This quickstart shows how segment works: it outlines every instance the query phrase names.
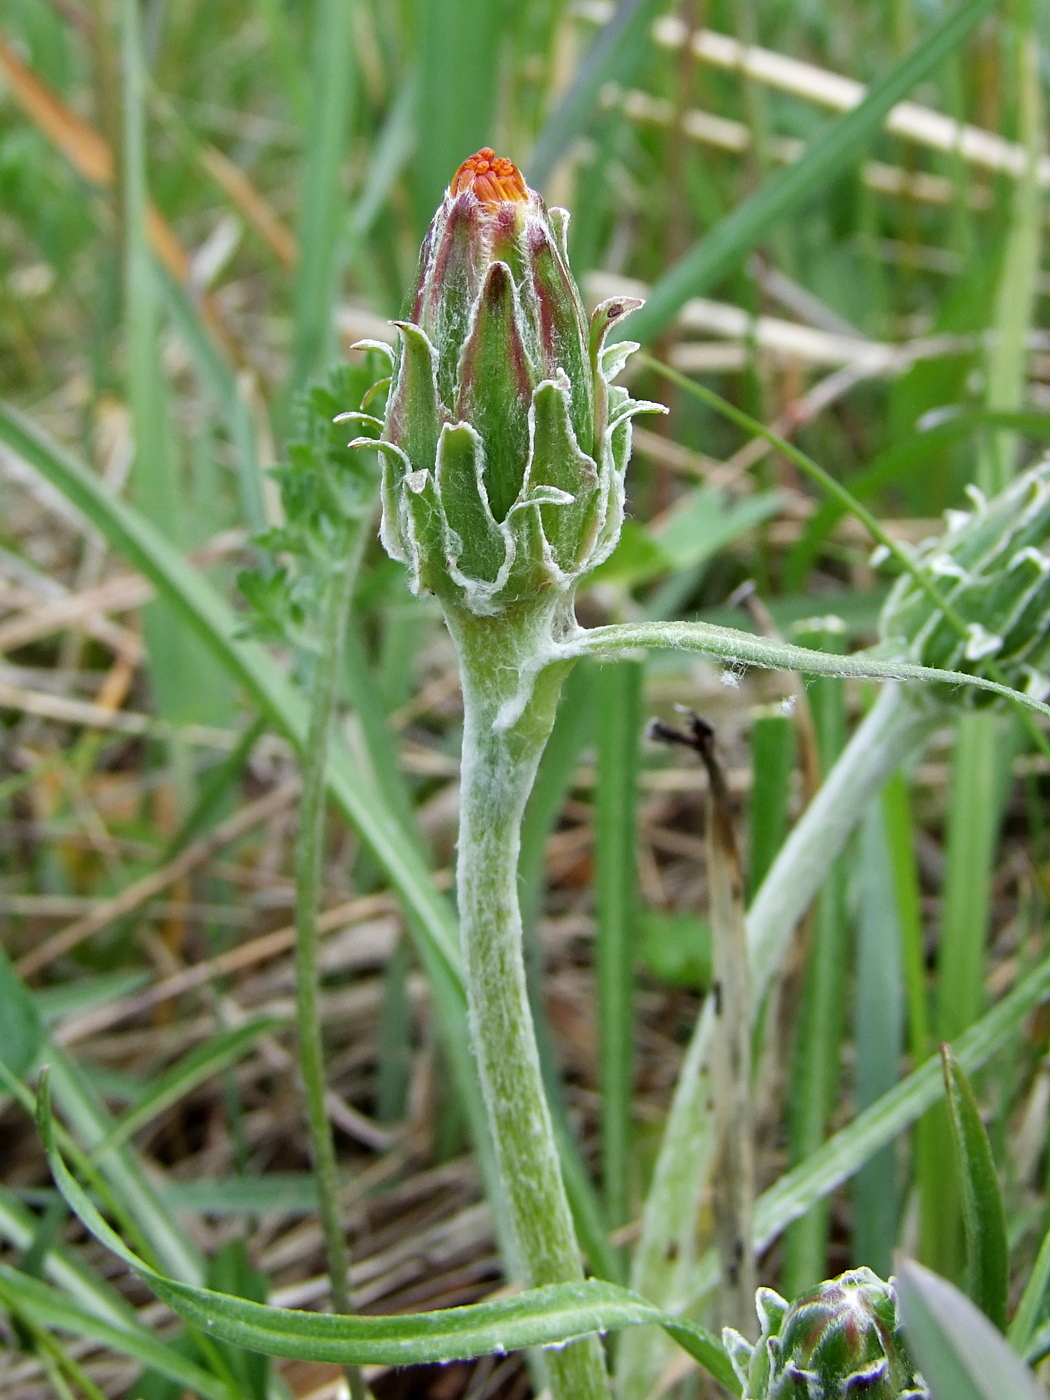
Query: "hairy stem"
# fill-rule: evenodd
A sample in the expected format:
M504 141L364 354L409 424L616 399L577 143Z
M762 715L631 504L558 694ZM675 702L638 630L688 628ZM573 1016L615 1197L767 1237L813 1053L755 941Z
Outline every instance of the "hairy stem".
M549 735L566 666L548 667L529 690L522 706L522 685L550 627L550 607L541 612L534 604L517 614L509 610L496 618L481 618L448 609L447 619L459 653L464 703L464 724L457 890L471 1030L506 1209L517 1251L517 1266L529 1286L578 1281L584 1274L558 1160L557 1146L545 1096L526 987L517 878L521 820L542 750ZM609 1393L600 1343L591 1337L545 1355L552 1400L599 1400Z
M363 535L357 528L347 550L344 567L333 573L326 590L319 652L313 679L308 735L302 759L302 789L296 875L296 967L300 1068L304 1094L304 1105L316 1178L333 1310L338 1313L350 1313L349 1261L341 1215L335 1146L325 1103L326 1091L320 1005L317 911L322 892L326 786L325 773L329 732L335 703L342 650ZM364 1400L369 1394L358 1366L347 1366L346 1375L352 1400Z

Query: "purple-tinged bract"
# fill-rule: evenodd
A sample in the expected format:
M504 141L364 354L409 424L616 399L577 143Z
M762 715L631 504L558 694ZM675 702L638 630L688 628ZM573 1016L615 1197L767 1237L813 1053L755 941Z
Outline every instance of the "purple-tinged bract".
M909 1360L898 1322L896 1297L892 1284L883 1282L868 1268L859 1268L817 1286L789 1304L771 1289L759 1288L756 1303L762 1334L754 1347L732 1329L725 1329L724 1340L743 1387L744 1400L928 1400L929 1391Z
M554 590L570 595L580 577L610 554L621 529L631 418L640 411L662 411L659 405L635 401L613 381L635 344L604 345L608 330L641 304L632 298L611 299L588 317L567 260L565 211L548 209L511 162L485 148L459 167L424 241L410 319L395 323L400 331L383 434L383 542L389 553L409 565L414 589L433 591L445 602L482 616Z

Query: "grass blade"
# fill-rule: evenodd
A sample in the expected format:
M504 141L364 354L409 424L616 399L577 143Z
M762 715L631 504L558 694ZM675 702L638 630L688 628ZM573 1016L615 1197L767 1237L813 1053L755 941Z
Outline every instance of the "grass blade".
M71 1299L67 1293L0 1263L0 1302L19 1315L24 1315L40 1326L101 1344L152 1369L205 1400L235 1400L232 1390L225 1382L190 1360L177 1349L166 1344L153 1333L131 1319L118 1326L106 1321Z
M749 826L750 844L747 877L749 899L760 886L787 834L789 823L791 784L796 752L795 725L790 716L782 713L767 713L756 716L751 730L752 788L749 803Z
M893 106L964 41L980 20L994 8L997 0L968 0L937 25L924 40L872 87L857 108L834 120L811 141L798 161L782 168L724 218L654 285L645 306L612 332L613 340L628 337L647 344L671 323L686 299L699 294L740 262L781 218L801 206L814 192L856 161L866 140L876 132Z
M123 112L122 178L121 182L128 398L131 412L134 452L130 483L134 499L147 518L176 541L180 538L182 515L177 458L170 417L166 383L160 359L160 321L157 289L148 237L147 157L142 46L137 0L122 0L120 12ZM228 711L230 698L225 678L163 599L147 606L144 617L150 676L162 715L171 720L214 720Z
M177 1282L153 1271L127 1247L109 1227L67 1169L55 1144L46 1077L41 1081L39 1125L55 1180L65 1199L91 1233L149 1285L151 1289L185 1319L199 1325L213 1337L266 1354L311 1360L402 1365L466 1358L493 1352L556 1344L595 1333L651 1322L661 1325L735 1395L741 1391L722 1345L702 1328L684 1319L670 1317L626 1290L594 1280L585 1283L548 1286L492 1302L430 1313L371 1317L302 1312L269 1306Z
M944 1086L939 1060L933 1056L829 1140L805 1162L786 1174L760 1198L756 1208L756 1249L765 1249L790 1221L803 1214L812 1202L850 1178L866 1160L896 1137L942 1096ZM1050 958L1028 973L1006 996L959 1039L954 1048L959 1062L969 1074L981 1068L991 1055L1016 1036L1026 1017L1050 995Z
M841 1045L845 1024L846 984L849 927L846 915L846 855L841 856L828 873L811 915L806 977L799 1008L788 1110L792 1158L796 1163L810 1155L824 1139L827 1121L835 1103L841 1072ZM785 1241L784 1286L788 1297L795 1297L825 1278L829 1229L829 1209L822 1201L791 1229ZM822 677L811 685L809 695L822 771L828 773L845 743L845 699L841 682ZM843 628L836 620L828 619L823 623L802 624L796 634L800 643L826 652L841 652L844 644Z
M42 1262L42 1273L49 1277L63 1298L71 1299L86 1312L116 1328L134 1327L137 1319L134 1311L121 1295L61 1243L52 1246ZM31 1214L9 1189L0 1187L0 1236L18 1251L30 1248L39 1225L39 1217Z
M598 778L595 811L595 844L597 927L596 964L598 991L599 1077L602 1106L603 1177L607 1212L614 1228L630 1219L630 1169L633 1090L634 962L637 917L636 830L637 783L644 669L638 662L630 661L599 669L596 687Z
M570 790L578 756L594 734L595 712L596 668L584 661L574 667L565 682L554 727L543 754L522 825L519 871L523 920L527 933L538 917L543 899L545 842L554 829L563 804Z
M98 1162L116 1147L122 1144L166 1109L211 1077L234 1063L261 1036L281 1023L278 1018L268 1017L250 1021L230 1031L214 1036L182 1059L152 1084L146 1095L119 1119L93 1151L93 1156Z
M0 946L0 1060L16 1078L22 1079L36 1061L45 1037L44 1023L35 1000L15 971L4 950Z
M898 923L907 1009L908 1044L913 1063L922 1063L933 1049L930 1038L920 887L915 852L915 835L906 780L899 770L884 787L882 798L885 838L892 874L892 902Z
M990 920L991 883L1015 740L1006 730L1001 716L982 713L961 715L957 725L948 817L947 854L937 966L935 1026L939 1040L953 1040L979 1015L984 998L985 955ZM951 1150L951 1129L944 1106L937 1107L921 1137L916 1170L921 1184L920 1252L924 1263L953 1280L961 1279L964 1265L962 1220L963 1206L956 1177L945 1177L943 1162Z
M892 1088L898 1080L903 1031L900 918L896 898L882 801L877 799L869 807L862 822L858 842L858 861L852 873L857 895L857 951L856 984L859 991L854 1003L855 1087L857 1109L864 1110ZM890 1146L874 1156L856 1176L853 1187L852 1265L867 1265L883 1278L889 1277L899 1218L896 1151Z
M608 82L624 82L625 76L639 64L645 55L652 18L660 7L654 0L621 0L612 17L600 30L566 88L562 98L545 123L529 157L526 168L530 184L541 190L552 174L557 163L573 141L585 132L593 117L602 90Z
M418 100L415 106L416 134L415 210L420 231L425 229L456 169L474 151L496 139L493 129L498 82L501 27L500 6L489 0L425 0L419 8L418 57ZM464 98L464 77L470 74L469 101Z
M298 236L299 257L294 282L291 393L303 388L311 375L321 368L330 351L345 211L342 174L349 138L356 75L351 24L353 12L352 0L315 0L312 16L312 66L304 147L306 159L300 194Z
M1016 81L1019 117L1028 159L1025 173L1015 186L1012 216L1007 226L995 309L994 338L986 359L986 408L992 412L1017 412L1023 409L1027 395L1028 338L1036 312L1044 204L1039 171L1045 124L1043 96L1039 71L1039 41L1032 20L1033 8L1018 37ZM1011 433L997 433L986 438L978 462L977 484L990 496L1005 488L1017 468L1017 438Z
M1013 1400L1046 1400L1046 1392L984 1315L960 1292L947 1281L912 1261L904 1261L897 1270L897 1284L903 1323L911 1349L935 1400L999 1400L1006 1394Z
M1009 1259L1004 1205L989 1140L968 1078L949 1046L945 1044L940 1048L958 1175L961 1181L967 1249L970 1295L997 1329L1005 1329L1007 1317Z
M243 521L253 531L262 531L267 523L263 491L263 474L259 459L256 422L245 384L240 380L226 356L225 348L218 342L185 287L160 264L156 262L155 269L169 317L190 353L202 383L214 398L224 418L235 453L239 505Z
M1008 1332L1008 1338L1018 1352L1030 1359L1029 1348L1035 1335L1038 1322L1050 1283L1050 1230L1044 1237Z
M228 672L243 684L277 728L301 749L307 733L307 701L259 644L241 638L238 616L212 587L142 515L115 497L86 467L9 406L0 404L0 438L66 496L129 562L142 571L205 642ZM378 792L363 781L339 735L333 736L326 779L330 796L362 836L398 891L432 986L458 1088L474 1128L483 1170L490 1181L491 1160L469 1044L456 926L447 902L437 893L427 867Z
M194 1243L176 1223L164 1206L140 1159L131 1147L125 1145L108 1154L99 1167L114 1196L146 1240L161 1265L181 1279L196 1283L203 1278L204 1263ZM85 1150L89 1153L102 1142L112 1127L113 1121L106 1107L85 1079L75 1061L59 1047L48 1041L40 1056L50 1064L55 1096L72 1131Z

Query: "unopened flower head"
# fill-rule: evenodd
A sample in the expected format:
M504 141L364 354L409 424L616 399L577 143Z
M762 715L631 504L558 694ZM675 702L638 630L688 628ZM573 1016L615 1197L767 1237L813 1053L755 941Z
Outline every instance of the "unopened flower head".
M925 568L941 596L964 625L964 632L937 606L913 576L905 573L893 588L881 613L880 628L887 649L926 666L985 674L991 661L1008 683L1043 700L1050 691L1050 463L1049 459L1021 475L991 501L970 487L970 511L949 511L945 535L925 542L916 553L916 561ZM968 704L990 703L987 691L969 690L964 698ZM958 691L952 691L952 700L963 699Z
M485 148L460 165L426 235L410 317L396 323L400 334L383 434L383 541L389 553L407 563L415 590L431 590L446 603L483 615L553 591L570 595L579 577L607 556L618 538L623 518L623 477L630 446L630 420L635 413L661 407L631 400L626 390L611 382L635 346L628 341L605 347L606 332L641 303L626 297L603 302L588 319L567 259L565 210L549 209L512 162Z
M478 153L464 161L455 174L449 188L449 193L454 196L467 189L471 190L482 203L493 206L503 202L528 201L529 192L521 173L507 157L497 157L491 148L483 148Z
M790 1304L771 1289L761 1288L755 1298L762 1332L754 1348L737 1332L725 1328L724 1339L743 1387L744 1400L928 1400L928 1390L908 1358L899 1327L896 1299L892 1284L883 1282L869 1269L861 1267L815 1287Z

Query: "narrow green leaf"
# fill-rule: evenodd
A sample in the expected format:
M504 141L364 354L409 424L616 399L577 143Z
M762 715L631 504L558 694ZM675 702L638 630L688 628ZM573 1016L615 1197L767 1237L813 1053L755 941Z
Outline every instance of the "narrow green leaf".
M93 1186L121 1217L126 1229L144 1241L166 1268L182 1277L195 1280L203 1276L203 1262L196 1253L192 1241L173 1222L133 1150L118 1147L102 1165L101 1171L109 1180L108 1188L80 1144L90 1147L99 1142L113 1123L110 1115L80 1071L59 1046L45 1036L37 1058L46 1058L53 1068L56 1094L75 1134L59 1129L66 1150L75 1156L83 1172L91 1177ZM0 1083L31 1117L37 1109L36 1095L0 1058ZM0 1230L26 1250L31 1250L38 1223L32 1223L24 1239L19 1235L18 1222L5 1215L3 1195L0 1191Z
M911 1261L903 1261L897 1269L897 1289L906 1338L935 1400L1046 1400L1046 1392L1001 1335L965 1295L941 1277Z
M36 1278L42 1277L43 1263L59 1238L62 1230L68 1219L68 1209L60 1197L52 1197L45 1209L43 1215L38 1218L33 1238L19 1260L17 1266L19 1273Z
M213 587L147 519L111 493L93 473L11 406L0 402L0 439L51 483L103 534L113 548L146 576L210 648L232 676L243 684L279 731L300 749L307 739L307 702L261 645L243 638L238 617ZM469 1115L484 1175L494 1193L494 1164L470 1048L457 929L449 905L437 891L414 837L407 835L379 793L360 774L339 734L332 736L326 779L330 796L358 832L387 873L401 900L430 982L459 1094Z
M545 844L554 830L564 802L570 791L577 762L584 747L593 740L596 668L588 661L574 666L564 685L553 730L541 758L522 824L519 864L519 884L523 921L527 932L538 917L542 904L545 881Z
M178 1282L151 1270L109 1227L64 1164L55 1142L46 1073L40 1082L38 1123L56 1184L72 1210L95 1237L128 1266L174 1311L212 1337L270 1355L345 1364L374 1362L398 1365L451 1360L536 1346L552 1346L590 1334L656 1322L735 1395L741 1389L721 1343L697 1324L667 1315L628 1291L602 1281L548 1286L488 1303L427 1313L384 1317L332 1315L277 1308Z
M886 847L892 874L892 901L898 926L907 1011L909 1049L914 1063L922 1063L932 1051L930 1042L920 885L915 852L915 836L906 779L899 769L883 789L882 802Z
M768 712L756 716L751 730L752 787L748 810L749 849L747 879L749 899L754 895L769 869L786 836L790 822L791 783L796 754L796 734L794 722L788 714Z
M899 1078L904 1022L900 920L882 801L876 798L868 807L861 824L857 846L857 859L850 868L851 891L856 896L856 995L854 999L855 1091L857 1110L866 1109L894 1086ZM868 1161L853 1181L852 1265L866 1265L883 1278L890 1276L900 1208L896 1153L892 1144Z
M352 33L353 0L316 0L311 7L311 66L306 130L304 134L305 162L299 200L298 244L299 256L295 274L291 390L300 390L329 354L333 330L333 317L343 245L341 235L345 219L345 199L342 176L349 137L356 76L355 49Z
M813 1153L809 1159L780 1178L760 1199L756 1208L756 1250L763 1251L789 1222L805 1212L809 1204L850 1178L872 1155L894 1139L941 1096L944 1086L938 1059L933 1056ZM1050 958L1033 969L991 1010L958 1039L955 1050L959 1062L969 1074L980 1068L998 1048L1010 1042L1028 1015L1050 995Z
M1042 80L1040 76L1040 40L1034 25L1035 7L1018 12L1018 31L1011 56L1017 65L1013 74L1021 137L1027 154L1026 169L1014 187L1012 208L1002 252L1003 260L996 296L992 341L988 347L985 360L985 404L990 411L1022 411L1028 396L1029 341L1039 297L1038 283L1045 204L1039 168L1045 141L1045 118ZM984 438L977 465L976 483L989 497L1004 489L1016 471L1018 442L1015 434L999 433Z
M1050 1284L1050 1229L1044 1237L1037 1257L1025 1286L1007 1335L1012 1345L1029 1360L1034 1359L1029 1352Z
M130 1320L118 1325L106 1321L73 1300L67 1293L0 1263L0 1303L13 1308L40 1326L97 1343L153 1369L206 1400L237 1400L232 1391L224 1382L165 1343L150 1330Z
M35 1062L45 1034L43 1022L34 999L14 970L5 952L0 948L0 1059L16 1078L22 1078Z
M256 425L245 385L206 325L194 300L183 285L171 276L170 272L155 260L153 270L171 322L188 349L203 387L214 400L224 419L235 453L239 505L243 521L252 531L262 531L268 524L263 496L263 475L259 461Z
M841 1071L842 1040L845 1027L848 943L850 932L846 907L848 855L843 853L828 872L812 910L809 947L796 1032L788 1112L791 1161L805 1160L824 1140L828 1121L837 1100ZM784 1287L788 1297L795 1297L825 1278L831 1213L822 1200L793 1225L784 1242ZM844 746L846 725L845 698L842 682L821 678L813 683L808 694L823 774L827 775ZM828 652L843 652L844 630L835 620L820 620L798 625L794 633L801 643Z
M266 1304L268 1293L267 1276L250 1262L245 1237L239 1236L225 1242L210 1260L206 1282L209 1288L221 1293ZM272 1376L270 1358L237 1346L219 1343L230 1374L234 1377L239 1400L267 1400Z
M172 603L249 692L281 732L299 747L306 741L307 702L263 647L242 637L239 617L215 589L143 515L114 496L89 469L8 404L0 404L0 438L60 491L133 567L138 568ZM328 776L330 795L354 824L388 872L410 912L427 930L435 952L458 976L459 954L456 929L448 905L435 894L431 876L376 793L364 785L344 746L334 741Z
M780 511L785 501L782 493L775 491L761 492L737 501L728 501L724 493L714 488L702 487L683 495L668 512L659 529L651 528L641 537L653 547L656 566L638 570L640 580L668 570L673 571L647 601L646 616L658 619L679 616L697 589L715 556ZM626 580L630 587L638 578Z
M494 143L493 122L500 70L501 6L493 0L422 0L418 7L418 101L415 105L417 165L415 183L416 218L421 229L425 228L460 163L483 145ZM469 100L465 100L464 81L469 74Z
M180 541L184 514L167 385L161 361L160 309L148 236L147 139L144 96L145 77L139 0L121 0L120 10L123 118L122 173L121 179L127 385L134 449L130 483L132 497L145 516L173 541ZM164 599L159 599L145 609L144 624L151 680L162 715L173 721L214 722L230 710L228 679Z
M968 1262L970 1296L1000 1331L1006 1327L1009 1277L1009 1259L1004 1205L990 1145L973 1091L966 1074L949 1045L945 1044L940 1049L958 1173L961 1183Z
M649 26L660 7L656 0L621 0L612 17L599 31L565 89L563 96L547 120L528 159L526 170L530 183L540 190L548 181L558 161L576 138L584 133L593 119L602 89L610 82L623 82L625 75L641 62L647 50Z
M981 712L960 715L956 729L947 824L946 857L934 1003L936 1036L942 1040L952 1040L978 1017L985 1000L985 967L991 919L991 894L999 835L1008 794L1017 733L998 715ZM957 1177L944 1174L943 1163L951 1151L952 1131L945 1107L938 1107L924 1126L917 1155L917 1174L921 1183L919 1252L925 1263L951 1279L962 1282L965 1257L963 1247L965 1209Z
M875 134L892 107L954 51L984 16L994 8L997 0L968 0L939 23L924 40L872 87L858 107L830 121L825 129L811 140L801 158L777 171L757 191L726 216L653 286L645 306L612 332L612 339L632 338L647 344L672 321L687 298L698 295L739 263L779 220L794 210L861 157L865 142Z
M108 1197L118 1204L126 1230L134 1229L163 1268L181 1278L195 1283L204 1277L204 1262L192 1237L176 1223L163 1206L152 1179L132 1147L126 1144L109 1153L98 1169L100 1178L105 1178ZM88 1153L101 1141L112 1126L112 1116L73 1058L61 1047L48 1040L40 1055L50 1066L50 1077L65 1120L83 1152Z
M774 669L796 670L800 673L848 678L947 683L954 686L974 686L1002 696L1016 704L1050 718L1050 705L986 678L903 662L884 660L871 653L832 655L729 628L701 622L649 622L610 624L581 631L557 649L559 656L593 656L603 659L646 648L668 648L703 653L731 664L742 664Z
M136 1314L124 1298L93 1269L64 1245L57 1242L42 1262L42 1271L65 1299L70 1300L87 1313L119 1329L135 1326ZM14 1195L10 1189L0 1186L0 1237L17 1250L30 1248L39 1220Z
M370 231L396 184L413 149L416 134L415 113L417 98L417 82L413 73L403 82L373 143L368 170L350 213L348 239L351 250L357 247Z
M166 1180L159 1189L159 1194L170 1210L221 1216L256 1215L272 1212L293 1215L314 1213L318 1207L318 1194L312 1173L268 1173L262 1176L235 1176L227 1178L201 1178L190 1181Z
M52 1027L68 1017L78 1016L108 1005L134 994L153 980L153 972L140 968L135 970L91 975L79 975L75 981L56 984L34 991L32 995L45 1026Z

